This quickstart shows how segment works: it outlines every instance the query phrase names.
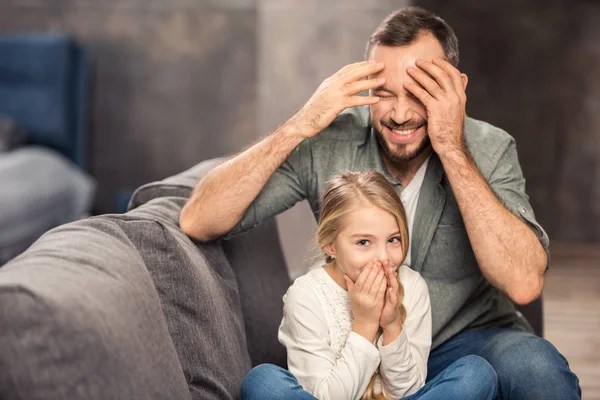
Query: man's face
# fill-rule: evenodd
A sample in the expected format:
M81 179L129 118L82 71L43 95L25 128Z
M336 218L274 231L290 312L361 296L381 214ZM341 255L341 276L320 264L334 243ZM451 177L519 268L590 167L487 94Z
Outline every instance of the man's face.
M428 61L438 58L445 58L445 54L438 40L430 34L421 35L414 43L407 46L390 47L378 45L372 49L370 59L385 62L385 69L377 74L376 78L384 77L387 81L382 87L371 90L370 94L381 97L379 102L370 106L370 114L371 122L380 145L389 160L396 163L404 163L412 160L431 146L427 132L427 115L425 106L413 95L404 88L404 83L413 80L405 70L410 66L415 66L415 61L419 58Z

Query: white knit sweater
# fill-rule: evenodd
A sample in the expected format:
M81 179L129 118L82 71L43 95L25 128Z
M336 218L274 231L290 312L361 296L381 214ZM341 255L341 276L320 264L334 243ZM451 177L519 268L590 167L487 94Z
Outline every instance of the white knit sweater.
M319 399L360 399L374 373L379 370L375 386L375 393L384 392L387 398L398 399L414 393L424 385L427 373L427 359L430 351L432 334L430 302L426 283L419 273L403 265L399 270L399 277L404 286L405 294L403 303L406 309L407 315L402 332L395 341L385 346L382 345L382 337L378 337L374 344L351 330L354 322L350 306L348 293L333 280L323 268L318 268L297 279L284 296L284 315L279 331L278 339L287 349L289 371L295 375L303 388Z

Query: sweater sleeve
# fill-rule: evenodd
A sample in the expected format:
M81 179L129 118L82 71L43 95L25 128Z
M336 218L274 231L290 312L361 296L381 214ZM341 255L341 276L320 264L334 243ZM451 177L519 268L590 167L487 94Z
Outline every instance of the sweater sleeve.
M351 331L339 358L337 358L334 349L330 346L329 329L324 309L319 301L317 295L309 289L292 285L284 297L284 315L279 331L279 340L287 349L289 371L296 377L303 388L314 396L322 400L335 399L360 399L377 368L380 361L379 353L374 343Z
M402 332L395 341L385 346L382 345L382 336L378 341L378 346L381 358L380 372L383 389L389 398L402 398L416 392L424 385L427 374L427 361L432 341L432 325L429 292L425 281L418 273L411 285L405 288L405 304L407 315Z

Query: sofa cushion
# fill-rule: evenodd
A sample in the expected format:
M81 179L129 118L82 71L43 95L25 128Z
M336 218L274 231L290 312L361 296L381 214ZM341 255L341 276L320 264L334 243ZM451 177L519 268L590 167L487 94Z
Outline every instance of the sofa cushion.
M275 219L271 218L247 233L228 240L219 240L237 280L243 313L248 350L253 366L263 363L271 363L285 367L287 363L285 349L277 339L278 328L282 318L283 310L282 298L291 283L279 239ZM225 158L215 158L200 163L186 171L162 181L150 183L139 188L132 197L128 208L133 209L156 199L173 196L173 204L178 203L181 207L172 213L170 221L166 222L176 229L180 212L187 199L200 179L211 169L223 162ZM145 213L153 212L152 218L164 218L168 213L156 211L157 207L145 208ZM209 251L214 244L195 243L200 252Z
M285 348L278 340L278 329L283 317L283 296L291 283L286 266L278 235L276 220L271 218L250 231L231 239L221 241L223 249L237 278L245 324L245 329L249 352L253 367L266 362L287 368L287 357Z
M200 179L209 171L223 162L226 158L214 158L202 162L183 172L160 181L151 182L140 187L135 191L130 200L128 209L131 210L156 198L163 197L176 197L189 198L194 188Z
M190 395L161 307L161 303L143 258L120 226L109 218L99 217L65 225L48 232L27 251L0 269L0 398L7 400L26 399L30 400L89 399L189 399Z
M170 334L175 345L193 399L231 399L239 397L241 382L251 368L246 339L237 281L229 263L223 252L219 241L202 244L193 243L178 227L179 214L187 199L180 197L162 197L153 200L123 215L112 217L123 229L135 245L152 277L161 299L163 312L166 318Z

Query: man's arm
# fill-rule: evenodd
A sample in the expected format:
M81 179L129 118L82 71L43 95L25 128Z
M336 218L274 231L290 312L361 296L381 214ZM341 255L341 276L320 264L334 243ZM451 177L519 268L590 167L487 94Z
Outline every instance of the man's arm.
M460 209L471 244L482 272L488 281L506 293L517 304L527 304L541 295L544 282L544 273L548 262L547 255L537 236L527 225L506 208L497 198L469 156L467 150L445 154L442 162Z
M211 171L199 182L181 213L180 226L185 233L198 240L207 241L224 235L237 225L251 204L274 173L304 139L314 136L331 124L337 115L346 108L376 103L380 98L373 96L355 96L360 92L381 86L385 81L381 79L361 79L383 70L383 64L369 61L348 65L323 82L305 105L289 120L269 135L251 147Z
M544 274L548 261L546 252L535 234L529 227L506 208L496 197L470 157L463 143L463 128L465 119L466 89L466 77L444 60L434 60L430 62L419 60L416 64L418 68L408 69L408 73L415 81L406 84L406 88L418 97L428 109L428 130L433 147L440 158L461 212L470 241L483 275L495 286L506 293L517 304L526 304L536 299L542 292Z

